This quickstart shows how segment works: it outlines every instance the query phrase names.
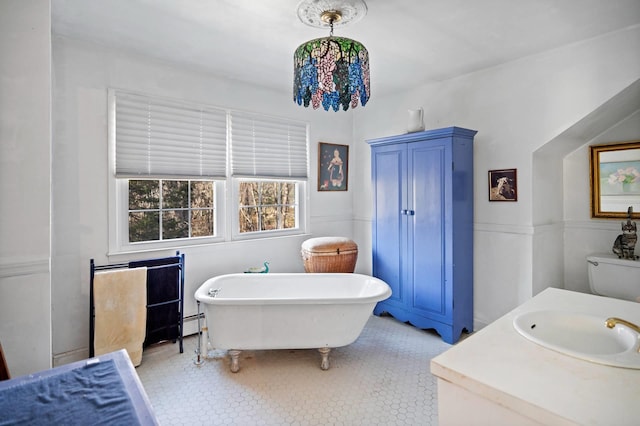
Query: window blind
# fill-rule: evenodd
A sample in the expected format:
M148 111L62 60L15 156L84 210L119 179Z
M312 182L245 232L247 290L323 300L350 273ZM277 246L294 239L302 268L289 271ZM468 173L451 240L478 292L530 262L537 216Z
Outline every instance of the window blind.
M231 167L233 176L242 177L287 177L306 178L308 173L307 136L306 124L270 117L248 113L232 112L230 121L231 153Z
M161 176L176 177L226 177L226 140L227 134L226 111L176 101L116 91L115 98L116 158L115 162L116 176L121 177Z

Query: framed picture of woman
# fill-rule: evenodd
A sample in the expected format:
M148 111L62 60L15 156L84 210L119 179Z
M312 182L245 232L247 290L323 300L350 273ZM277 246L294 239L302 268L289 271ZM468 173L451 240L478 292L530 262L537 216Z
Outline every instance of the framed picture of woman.
M348 174L349 146L319 142L318 156L318 191L348 191Z

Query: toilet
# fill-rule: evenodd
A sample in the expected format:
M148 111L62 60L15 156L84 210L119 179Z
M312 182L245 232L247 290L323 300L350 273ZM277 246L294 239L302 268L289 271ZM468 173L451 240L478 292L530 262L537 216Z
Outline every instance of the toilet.
M587 257L588 272L590 289L594 294L637 302L640 302L640 261L636 260L620 259L614 254L595 254Z

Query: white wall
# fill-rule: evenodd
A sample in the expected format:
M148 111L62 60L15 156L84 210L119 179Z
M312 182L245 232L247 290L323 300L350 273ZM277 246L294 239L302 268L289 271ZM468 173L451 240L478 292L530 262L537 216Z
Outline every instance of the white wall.
M51 364L50 262L50 170L51 126L50 114L51 48L50 4L48 0L3 0L0 4L0 247L0 338L12 377L48 368Z
M475 170L474 300L475 322L479 326L489 323L527 299L547 285L561 285L562 273L562 246L554 246L562 241L555 235L561 229L562 198L556 195L546 196L542 190L534 199L533 182L544 166L533 167L533 153L638 79L640 73L640 28L635 27L548 52L437 84L419 87L410 92L379 98L373 97L367 107L354 113L355 151L363 160L370 158L366 139L406 132L407 109L424 106L426 128L454 126L476 129L474 166ZM514 203L489 202L487 194L487 170L504 168L518 168L518 201ZM356 196L354 207L356 235L366 234L370 228L371 195L369 186ZM550 209L550 213L535 220L534 202ZM365 183L369 178L370 169L367 161L356 173ZM548 277L541 271L534 272L534 256L536 269L551 263L553 271ZM562 176L557 161L553 173L556 177ZM370 257L370 244L365 255Z
M126 255L108 255L107 140L107 91L110 87L224 107L252 111L310 122L310 163L309 194L311 210L310 231L313 235L341 235L352 238L352 198L354 191L323 193L316 192L318 141L351 145L351 113L306 109L294 104L291 93L279 93L220 78L195 70L113 50L93 44L56 37L53 41L54 87L53 121L54 134L53 155L53 254L52 265L53 349L56 365L88 356L89 332L88 303L89 285L89 260L94 257L99 265L136 258L154 257L174 254L174 250ZM209 277L223 273L240 272L269 259L272 271L280 272L304 271L299 249L302 241L312 235L218 244L179 249L186 254L185 315L196 314L196 306L192 293ZM352 162L359 160L353 155Z
M532 164L534 181L532 188L534 233L533 238L532 278L531 297L548 287L563 287L564 258L563 253L563 202L564 194L563 190L562 155L558 155L554 150L545 150L539 149L533 153Z

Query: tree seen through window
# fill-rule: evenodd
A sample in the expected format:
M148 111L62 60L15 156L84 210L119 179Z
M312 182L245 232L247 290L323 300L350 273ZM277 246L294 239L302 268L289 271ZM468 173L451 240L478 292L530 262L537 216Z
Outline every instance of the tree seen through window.
M239 232L242 233L274 230L291 229L296 227L296 184L292 182L268 181L244 181L239 183Z

